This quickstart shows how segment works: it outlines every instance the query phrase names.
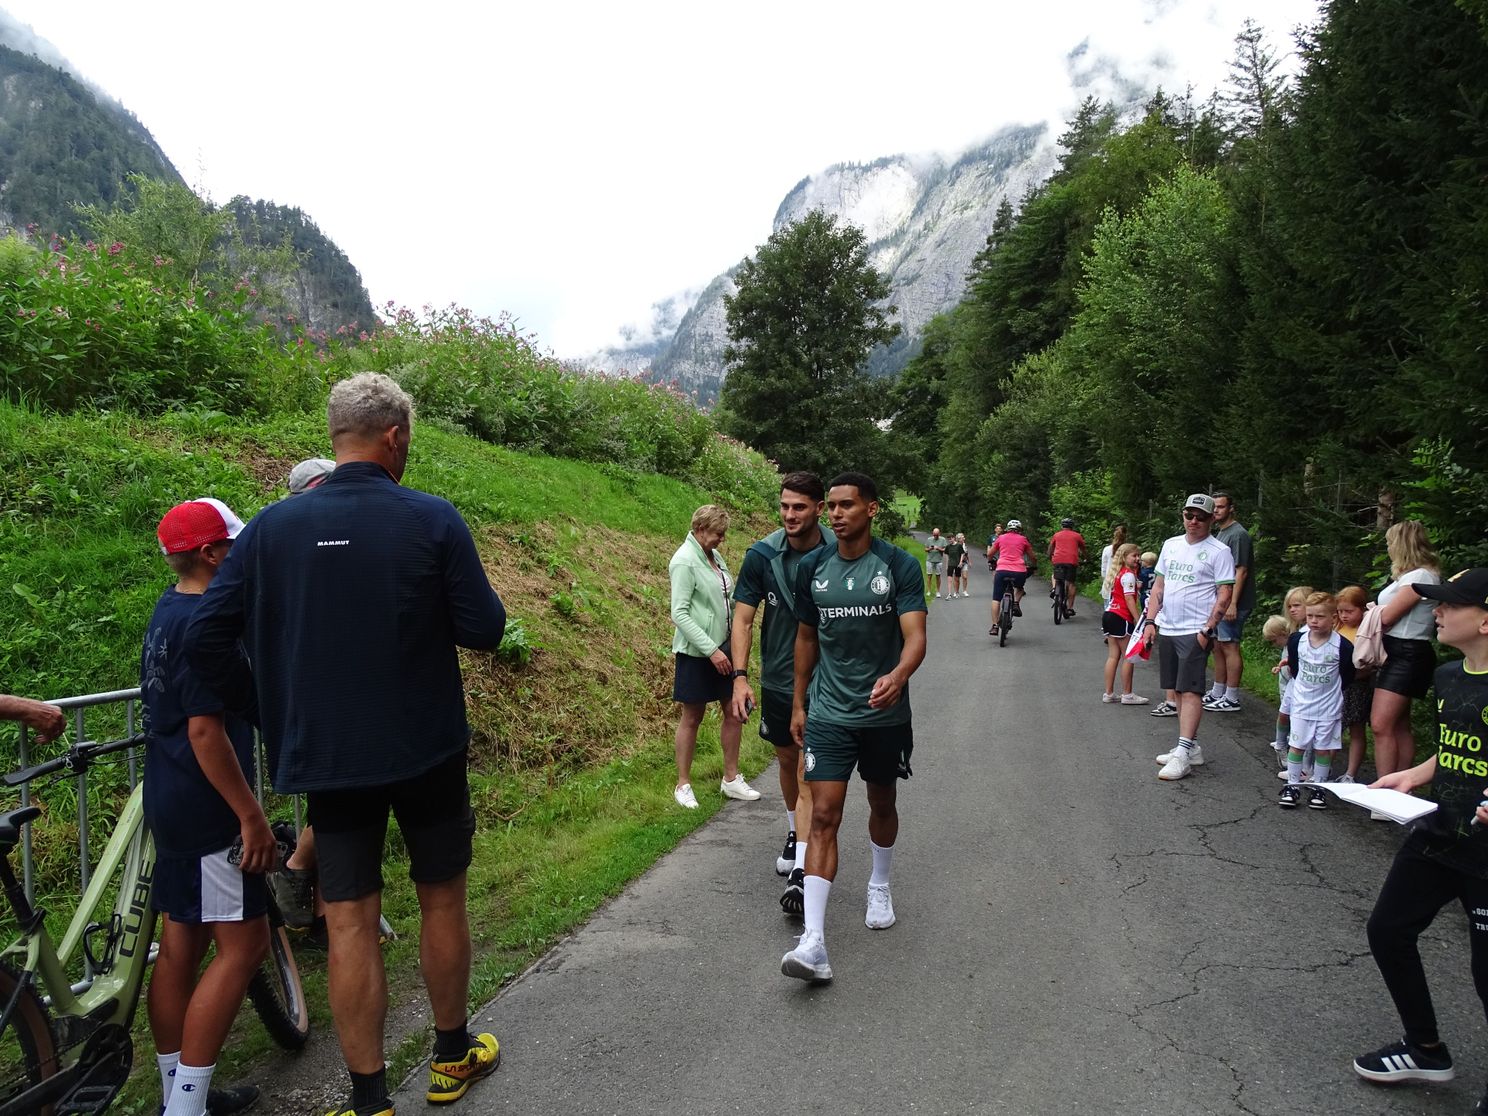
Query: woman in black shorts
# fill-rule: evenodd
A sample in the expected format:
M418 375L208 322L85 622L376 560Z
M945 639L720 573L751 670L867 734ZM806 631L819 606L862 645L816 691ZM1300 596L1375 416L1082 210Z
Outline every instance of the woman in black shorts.
M1377 775L1384 776L1415 764L1415 744L1410 725L1410 700L1427 697L1437 663L1432 641L1435 628L1431 602L1419 596L1412 586L1417 583L1440 584L1439 562L1419 521L1409 520L1392 525L1385 533L1393 580L1378 596L1387 659L1376 675L1371 711Z

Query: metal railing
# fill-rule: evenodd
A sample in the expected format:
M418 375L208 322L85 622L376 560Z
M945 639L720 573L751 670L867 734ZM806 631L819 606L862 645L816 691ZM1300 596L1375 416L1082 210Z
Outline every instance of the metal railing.
M72 745L117 743L133 738L140 732L139 704L142 690L136 688L56 699L46 702L70 713ZM77 777L77 817L80 860L80 893L86 890L91 874L89 810L87 792L88 771L84 769ZM88 735L87 715L90 710L123 704L123 736L112 740L96 740ZM34 863L30 823L22 828L22 858L24 887L28 900L34 903ZM21 724L17 768L26 768L33 762L31 733L27 725ZM141 777L138 746L126 749L128 765L128 785L132 791ZM261 803L264 797L264 766L261 742L254 732L259 761L256 765L256 794ZM296 832L302 827L302 801L297 795L293 801ZM31 805L30 784L20 786L21 806Z
M47 702L71 714L73 744L95 744L117 742L93 740L88 734L87 715L89 711L100 707L124 704L124 735L119 741L131 738L138 732L137 712L141 691L137 688L57 699ZM79 838L81 890L86 890L90 877L89 824L87 789L88 773L85 769L77 775L77 819ZM31 824L23 826L22 843L23 884L28 899L34 903L34 869ZM29 728L22 723L20 727L18 767L30 767L32 742ZM140 778L138 749L131 746L127 751L129 785L132 790ZM21 784L21 806L31 805L30 784Z

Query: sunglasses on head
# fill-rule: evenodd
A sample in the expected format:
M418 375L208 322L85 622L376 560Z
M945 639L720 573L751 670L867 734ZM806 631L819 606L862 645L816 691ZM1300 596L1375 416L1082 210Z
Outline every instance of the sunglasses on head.
M1185 509L1182 514L1184 519L1202 519L1207 520L1211 517L1210 513L1204 512L1198 509Z

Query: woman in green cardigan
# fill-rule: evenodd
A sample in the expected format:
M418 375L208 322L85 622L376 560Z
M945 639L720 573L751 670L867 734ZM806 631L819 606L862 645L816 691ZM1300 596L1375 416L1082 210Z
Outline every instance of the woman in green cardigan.
M699 507L692 516L690 533L672 557L668 565L671 587L671 618L676 628L673 642L676 664L673 699L683 707L675 737L677 783L673 797L684 808L695 809L698 804L691 785L691 768L699 727L709 702L719 702L723 719L720 735L724 759L724 777L720 789L725 796L748 801L761 797L743 778L738 767L742 724L730 711L735 669L729 658L732 579L717 549L724 539L729 522L727 510L712 504Z

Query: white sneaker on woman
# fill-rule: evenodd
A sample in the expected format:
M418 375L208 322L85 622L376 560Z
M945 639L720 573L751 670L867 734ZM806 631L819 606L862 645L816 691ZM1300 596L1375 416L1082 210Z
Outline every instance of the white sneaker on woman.
M690 784L684 784L674 788L674 798L677 803L687 809L698 809L698 803L692 788Z
M743 801L752 801L757 800L761 797L761 793L754 789L745 780L740 773L731 780L722 780L720 784L720 790L726 797Z

